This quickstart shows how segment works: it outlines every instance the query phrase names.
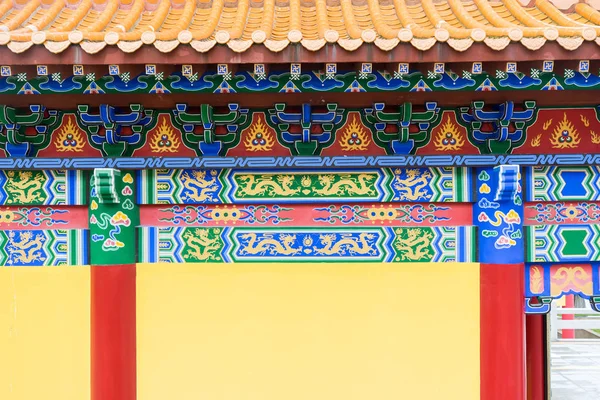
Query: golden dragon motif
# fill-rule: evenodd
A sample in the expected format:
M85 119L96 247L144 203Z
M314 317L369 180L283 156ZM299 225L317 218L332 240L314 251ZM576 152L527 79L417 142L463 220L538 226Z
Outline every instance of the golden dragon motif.
M11 231L9 235L8 252L12 263L20 263L27 264L36 261L46 259L38 252L42 249L44 242L44 234L34 234L28 231L23 231L20 235L20 240L15 242L15 233Z
M336 176L330 174L318 176L319 182L323 187L319 189L315 188L313 189L315 193L323 196L342 195L369 195L374 193L373 186L371 183L376 177L376 175L363 173L355 177L349 174L339 175L340 180L334 183Z
M267 194L273 196L291 196L297 194L300 190L291 187L294 182L294 178L293 175L258 175L258 179L255 175L240 175L239 178L240 183L239 190L242 196L254 196Z
M214 192L218 191L219 187L217 183L216 171L211 171L212 179L206 179L206 171L202 170L194 170L196 171L186 172L180 176L184 187L190 191L183 194L182 198L198 202L204 202L206 201L213 202L218 200L214 198Z
M15 177L15 171L8 171L7 175L9 179L5 186L5 190L12 197L6 203L31 203L42 200L42 195L41 191L44 183L44 177L40 174L34 174L30 171L17 171L17 175ZM18 175L18 180L14 179Z
M263 255L267 253L274 255L294 255L300 252L302 248L297 248L293 247L296 240L296 235L292 234L281 234L280 237L281 241L275 240L271 234L265 234L259 239L256 233L248 233L240 236L241 239L247 241L240 250L240 254L245 255L256 255L258 254Z
M371 254L375 252L373 245L368 241L375 238L375 234L361 233L358 238L352 237L348 234L341 234L341 240L336 241L336 234L323 234L319 236L320 242L325 247L315 250L317 254L330 255L338 254L339 255L345 255L352 254L350 255L361 254L359 255Z
M432 195L423 190L429 183L429 181L432 176L430 172L426 171L422 173L417 169L408 169L406 172L406 178L400 178L399 174L400 170L395 171L396 175L394 181L394 187L399 193L398 200L408 200L412 201L429 199Z
M185 259L193 259L190 261L196 261L217 260L220 258L214 254L221 248L218 238L213 238L209 237L209 230L198 228L191 231L187 231L183 236L186 244L189 248L184 256ZM214 232L217 234L221 231L215 228Z
M395 245L395 247L399 252L401 260L408 260L412 261L427 260L432 256L430 246L433 235L429 232L425 232L419 228L401 228L396 230L397 238ZM405 232L407 236L400 236L404 234Z

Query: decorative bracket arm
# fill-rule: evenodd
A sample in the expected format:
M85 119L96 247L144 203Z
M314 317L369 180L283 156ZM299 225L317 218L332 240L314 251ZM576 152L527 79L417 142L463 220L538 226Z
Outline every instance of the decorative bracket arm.
M425 103L425 111L417 112L413 111L412 103L407 102L398 106L398 110L394 112L385 112L386 103L375 103L373 107L365 109L364 113L366 121L374 126L377 139L381 142L388 143L390 149L393 154L412 154L420 147L426 144L430 128L441 116L440 109L435 102L429 102ZM386 131L389 125L395 125L397 128L397 133L387 133ZM416 126L417 129L411 132L411 126Z
M343 120L343 109L339 108L337 103L329 103L326 105L327 111L323 112L314 112L311 105L307 103L302 105L300 112L294 112L286 111L287 105L284 103L277 103L269 112L270 119L272 123L277 125L283 141L294 148L293 149L298 155L315 155L318 148L330 142L333 138L333 131L339 128ZM293 125L300 127L300 133L292 132L289 127ZM313 124L320 126L321 132L317 133L313 131Z
M521 145L525 139L525 131L526 127L533 123L537 111L535 101L525 101L523 110L516 111L513 101L508 101L495 106L488 110L484 110L485 104L482 100L471 103L471 107L461 107L458 116L461 123L469 128L469 134L473 142L483 151L488 153L495 152L510 153L514 147Z
M41 146L50 141L50 135L47 134L50 128L56 126L59 121L59 114L57 110L47 110L43 105L29 105L30 113L26 114L19 114L15 108L9 107L4 105L0 105L0 130L2 130L4 138L0 139L0 142L4 142L6 151L10 157L21 157L32 156L33 146ZM25 134L26 127L33 127L37 133L33 135Z
M104 152L109 155L122 155L126 150L129 145L135 145L140 143L144 129L152 125L156 117L153 110L145 110L140 104L130 104L130 112L120 112L117 108L103 103L99 108L99 114L90 114L88 105L79 105L77 113L79 119L82 125L85 126L90 134L91 141L95 144L101 146ZM131 129L131 133L126 135L122 134L123 127L127 127ZM100 127L104 128L104 135L100 134Z
M215 113L212 106L205 104L201 104L199 114L188 112L188 104L177 104L174 113L175 121L183 127L185 137L187 141L198 147L201 155L212 156L218 156L224 150L224 145L234 142L239 136L241 126L245 124L248 119L249 110L240 108L238 104L232 103L228 105L228 112L222 113ZM217 126L226 126L227 133L223 135L217 135L216 130ZM202 126L203 131L201 137L195 133L196 126Z

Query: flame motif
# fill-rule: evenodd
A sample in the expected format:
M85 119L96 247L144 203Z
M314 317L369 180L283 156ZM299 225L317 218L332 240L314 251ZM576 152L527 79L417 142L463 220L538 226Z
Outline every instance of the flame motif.
M584 125L585 127L589 127L590 123L588 119L586 118L581 114L580 117L581 121Z
M548 130L551 125L553 120L551 119L547 120L543 125L543 130Z
M150 147L153 152L158 153L162 153L169 152L173 153L177 152L180 146L180 141L175 135L172 128L167 123L165 119L163 119L163 122L159 129L155 131L151 140L150 141Z
M566 113L564 113L564 117L562 121L557 125L553 133L551 141L552 147L557 149L576 148L580 142L579 134L572 123L567 119Z
M596 134L594 131L590 131L591 136L591 140L593 144L600 144L600 135Z
M530 271L530 284L531 292L534 294L539 294L543 292L543 277L539 267L535 266Z
M437 134L434 142L435 146L438 151L451 151L460 150L465 143L457 126L450 121L448 118L447 120L441 128Z
M260 118L259 117L256 124L253 125L248 133L244 142L247 151L256 152L268 151L271 150L274 144L274 140L272 135Z
M355 116L352 122L348 125L343 134L341 138L341 149L344 151L363 151L368 149L370 142L365 130L357 120Z
M55 147L58 152L82 152L84 147L84 140L83 135L74 123L70 119L62 128L58 133L55 139Z
M535 138L532 139L531 143L531 147L539 147L541 144L541 134L537 134Z

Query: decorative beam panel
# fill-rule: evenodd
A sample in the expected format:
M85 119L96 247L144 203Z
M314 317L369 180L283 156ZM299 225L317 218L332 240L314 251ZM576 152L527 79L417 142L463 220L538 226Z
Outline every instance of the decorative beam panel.
M345 261L368 262L440 262L461 261L468 262L474 260L474 237L475 231L473 227L364 227L357 229L337 227L252 228L238 227L214 227L210 228L180 227L146 227L140 229L139 236L141 241L140 262L237 262L276 261L295 262L316 261L339 262Z
M207 227L220 226L314 226L324 227L339 226L466 226L472 225L472 205L468 203L430 203L392 204L388 203L362 204L353 203L345 204L287 204L279 205L210 205L145 205L140 208L140 225L150 227L187 226Z
M277 172L263 172L252 170L166 170L148 171L137 176L141 190L137 202L152 201L171 204L201 204L292 203L321 202L328 200L334 203L347 202L451 202L470 201L470 176L468 168L382 168L384 169L344 170L290 170L284 169Z
M84 265L88 263L89 257L89 231L82 229L73 229L69 230L6 230L0 231L0 265L7 266L48 266L71 265Z

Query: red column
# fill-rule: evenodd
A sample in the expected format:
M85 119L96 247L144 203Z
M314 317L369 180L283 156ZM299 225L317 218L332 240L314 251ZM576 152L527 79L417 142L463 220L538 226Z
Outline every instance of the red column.
M524 329L525 325L524 302L524 264L481 264L480 276L481 284L480 292L481 348L481 400L525 400L526 396L525 345Z
M136 400L136 270L135 264L125 265L91 266L91 400Z
M562 329L562 338L565 339L574 339L575 337L575 333L574 329ZM574 308L574 295L570 294L572 295L566 295L565 298L565 308ZM562 314L561 318L563 319L561 320L574 320L574 315L572 314Z
M527 373L527 400L545 400L546 388L546 362L545 339L546 334L543 315L537 315L531 314L526 316L526 351Z

